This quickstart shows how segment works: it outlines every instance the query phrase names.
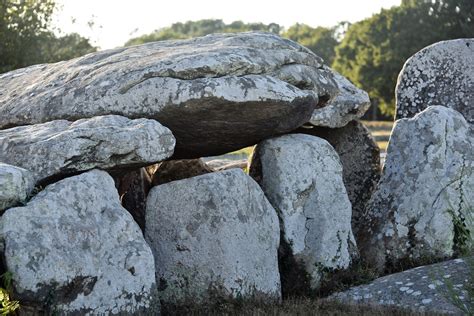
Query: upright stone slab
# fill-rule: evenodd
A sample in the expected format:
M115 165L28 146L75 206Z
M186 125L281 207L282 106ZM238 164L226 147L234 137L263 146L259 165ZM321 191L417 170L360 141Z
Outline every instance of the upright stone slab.
M193 158L219 155L254 144L270 136L290 131L309 121L314 109L322 107L348 107L352 113L362 113L358 108L366 106L347 102L328 102L343 93L361 92L350 84L350 92L339 86L340 81L318 56L299 44L270 33L249 32L234 34L216 34L188 40L156 42L94 53L65 62L32 66L0 75L0 118L0 129L19 125L36 124L59 119L74 120L102 115L116 114L131 118L153 118L171 129L178 141L174 159Z
M255 182L240 170L234 169L171 182L154 187L148 196L147 205L145 237L152 248L155 258L157 282L161 301L167 304L210 303L223 298L252 298L278 299L281 295L277 256L279 241L279 227L277 214Z
M466 38L439 42L423 49L408 59L399 75L396 91L396 118L410 118L430 106L439 105L452 108L461 113L470 124L474 124L474 39Z
M364 221L366 234L359 245L364 259L380 270L407 261L413 263L441 259L453 255L457 249L462 248L467 239L474 238L474 221L467 220L473 216L474 186L474 140L469 133L469 125L461 114L452 109L439 106L432 106L410 119L399 119L394 126L387 152L387 156L381 179L371 201ZM471 232L471 236L463 236L461 230Z
M29 171L25 169L6 164L0 162L0 212L10 207L15 206L20 203L24 203L33 190L34 186L33 179Z
M294 133L303 133L323 138L333 146L340 158L343 168L343 181L352 205L352 229L357 241L360 233L364 234L363 231L359 233L360 223L368 202L372 195L380 178L381 169L380 158L380 150L367 128L360 121L352 121L342 128L326 128L322 127L304 128L297 129Z
M317 137L301 134L292 134L266 140L256 146L250 167L250 174L261 186L266 195L279 214L282 230L282 250L290 249L287 256L293 257L297 264L289 267L290 271L281 271L290 274L299 269L309 276L310 289L315 289L319 287L322 276L329 270L345 269L349 267L356 248L351 228L351 206L342 178L342 166L335 150L327 141ZM295 286L283 284L285 292L285 286Z
M153 257L150 247L146 243L138 226L128 212L121 207L113 180L106 172L95 170L60 181L47 187L37 195L25 206L8 209L0 220L0 238L4 268L12 273L14 292L22 304L36 306L38 314L84 315L127 314L156 314L160 311L152 308L152 296L155 286L155 271Z
M166 159L173 154L175 140L169 129L160 125L157 121L146 119L131 120L124 117L113 115L90 118L73 122L62 120L54 121L42 124L23 126L0 131L0 161L16 165L30 170L36 182L45 181L52 177L66 175L96 168L108 169L118 167L122 168L142 166Z

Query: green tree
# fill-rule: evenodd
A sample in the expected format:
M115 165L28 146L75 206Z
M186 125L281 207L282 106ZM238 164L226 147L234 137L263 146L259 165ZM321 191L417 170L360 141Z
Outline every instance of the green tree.
M55 0L0 0L0 73L34 64L49 62L55 62L64 59L72 58L96 50L87 39L83 38L76 34L70 34L57 38L50 29L51 17L55 9Z
M391 8L350 26L342 41L336 48L336 56L333 63L333 67L369 93L371 97L379 106L383 113L393 115L394 111L394 90L398 75L405 61L412 55L424 47L436 42L449 39L474 36L474 21L473 0L404 0L401 6Z
M235 21L229 24L225 24L221 19L206 19L203 20L174 23L170 27L166 27L145 35L131 39L124 44L126 46L142 44L148 42L175 39L184 39L202 36L214 33L228 33L235 32L258 31L264 31L279 34L282 29L280 25L273 23L268 24L258 23L245 23L241 21Z
M335 53L335 48L338 43L336 39L336 28L331 28L319 27L313 28L305 24L296 23L281 35L295 41L308 48L324 59L327 64L332 64Z

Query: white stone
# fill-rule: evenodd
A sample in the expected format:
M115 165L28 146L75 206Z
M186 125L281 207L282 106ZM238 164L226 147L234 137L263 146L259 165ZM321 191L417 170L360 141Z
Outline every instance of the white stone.
M342 165L334 148L326 141L318 137L301 134L291 134L266 140L256 146L250 169L250 173L261 186L266 195L279 214L284 240L289 246L295 259L301 264L310 276L311 288L317 288L324 271L348 268L351 262L355 243L351 228L351 205L342 178Z
M62 314L108 314L113 311L120 312L130 311L139 312L149 308L152 302L152 293L155 286L155 271L153 257L150 247L146 243L140 230L130 214L120 205L119 197L112 178L104 171L93 170L89 172L60 181L47 187L33 198L26 206L8 209L0 220L0 237L6 269L12 273L14 289L20 301L43 303L50 299L52 307Z
M147 201L145 236L155 255L156 275L161 301L168 303L184 303L209 302L219 298L237 297L248 298L253 296L280 299L281 293L277 254L280 236L278 218L276 212L270 204L257 184L240 169L231 169L162 184L151 189Z
M5 130L0 130L0 161L16 165L30 170L36 182L44 180L52 176L66 174L98 168L128 167L141 166L164 160L173 154L175 140L169 129L163 126L154 120L146 119L139 119L131 120L122 116L108 115L72 122L64 120L52 121L47 123L17 127Z
M0 212L10 207L15 206L20 203L24 203L33 190L34 186L34 182L31 173L25 169L0 162Z
M438 106L432 106L410 119L401 119L396 122L390 139L383 173L377 189L372 198L365 220L369 238L360 246L366 259L379 269L383 269L386 259L395 264L398 260L409 258L414 261L424 258L439 259L451 256L454 248L462 246L455 243L455 222L470 218L474 199L474 139L469 130L469 125L461 114L450 108ZM473 221L465 220L463 225L474 235ZM383 240L373 237L381 233L385 236Z

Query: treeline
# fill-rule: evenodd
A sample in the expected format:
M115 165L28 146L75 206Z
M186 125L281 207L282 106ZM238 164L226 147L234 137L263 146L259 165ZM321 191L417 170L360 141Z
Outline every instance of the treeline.
M51 18L56 5L55 0L0 0L0 73L34 64L55 62L69 59L89 53L97 50L97 48L92 46L88 39L74 33L61 36L55 35L51 28Z
M220 20L205 20L177 23L142 36L131 39L124 45L134 45L152 41L190 38L214 33L256 31L272 32L296 41L310 49L320 56L330 65L360 87L369 92L374 105L373 114L378 112L391 117L394 111L394 93L397 77L406 59L425 46L443 40L467 37L474 37L474 0L402 0L401 5L386 9L368 18L353 24L342 22L330 28L320 27L315 28L302 24L296 24L287 29L275 23L270 24L234 22L227 24ZM76 34L71 34L60 37L55 36L50 30L50 22L55 0L0 0L0 73L13 69L37 63L50 62L72 58L96 50L86 39Z

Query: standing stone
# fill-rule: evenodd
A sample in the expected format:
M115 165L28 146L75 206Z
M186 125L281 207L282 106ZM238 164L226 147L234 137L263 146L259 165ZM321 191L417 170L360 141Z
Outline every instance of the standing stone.
M161 184L167 183L173 181L180 180L197 176L213 172L213 170L209 167L200 159L185 159L181 160L172 160L161 162L154 172L152 176L152 182L154 186Z
M474 187L474 139L469 134L469 125L461 114L452 109L433 105L411 119L400 119L395 123L388 148L386 161L380 181L371 201L364 221L366 234L359 245L364 259L379 270L409 261L412 265L427 259L436 260L452 256L455 250L462 248L467 239L474 237L473 222L466 219L473 215ZM460 230L471 232L471 236L463 236Z
M128 212L121 207L113 179L104 171L93 170L89 172L60 181L47 187L37 195L24 207L18 207L7 210L0 220L0 237L6 271L12 272L14 291L21 302L36 303L39 308L45 305L48 309L41 311L47 314L56 312L62 315L74 315L134 314L141 313L151 308L153 290L155 286L153 255L138 226Z
M0 130L0 160L30 170L36 182L45 181L54 176L66 175L96 168L132 167L145 165L166 159L172 155L175 143L175 139L169 130L153 120L145 119L130 120L124 117L113 115L90 118L72 122L61 120L41 124L17 127L5 130Z
M452 108L461 113L470 124L474 124L474 39L468 38L438 42L421 50L408 59L399 75L396 91L396 118L410 118L430 106L439 105Z
M343 168L343 181L348 194L349 199L352 205L352 229L357 241L359 238L359 234L364 232L358 232L361 226L360 222L365 211L367 204L373 193L380 178L381 169L380 158L380 150L367 128L360 121L353 121L341 128L325 128L321 127L307 128L299 128L294 133L304 133L322 138L329 142L336 151L341 161Z
M157 42L93 53L68 61L52 64L37 65L13 71L0 76L0 129L19 125L36 124L59 119L74 120L102 115L116 114L131 118L154 118L172 130L177 140L175 159L194 158L219 155L252 145L270 136L290 131L309 121L314 109L321 107L347 107L358 113L359 104L325 102L340 94L339 79L335 80L333 71L323 64L323 60L299 44L270 33L249 32L234 34L215 34L187 40Z
M30 172L22 168L6 164L0 162L0 212L10 207L15 206L20 203L24 203L32 192L34 188L34 183Z
M281 294L277 255L279 240L279 227L277 214L270 204L257 184L240 170L234 169L171 182L154 187L150 192L147 203L145 236L155 255L156 275L161 301L167 304L205 303L224 298L248 297L278 299Z
M283 232L282 248L289 247L290 253L286 255L293 257L297 264L289 268L293 270L300 269L309 276L310 289L317 289L325 271L331 271L348 268L351 262L355 244L351 228L351 206L342 178L342 166L335 150L327 141L317 137L301 134L291 134L267 140L256 146L250 167L250 174L260 185L271 203L275 208L279 215ZM293 271L281 271L290 275ZM283 284L284 290L286 286L295 286Z
M145 224L146 200L149 192L152 186L151 178L145 168L138 168L140 169L128 170L121 170L109 172L114 179L122 205L133 217L142 230L144 232Z

